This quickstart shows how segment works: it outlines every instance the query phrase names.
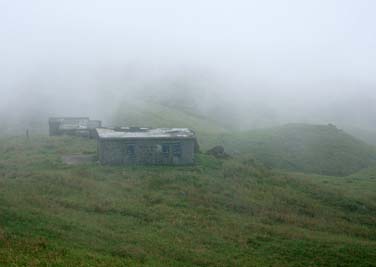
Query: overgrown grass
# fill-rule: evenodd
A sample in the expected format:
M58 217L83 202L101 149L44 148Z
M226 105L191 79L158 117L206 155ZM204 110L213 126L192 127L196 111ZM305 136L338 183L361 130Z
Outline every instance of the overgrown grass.
M27 140L20 138L0 138L0 265L9 266L376 266L376 171L371 170L348 177L335 177L271 171L252 157L243 156L225 161L199 154L196 166L182 167L155 166L115 167L101 166L95 163L78 166L65 166L60 159L61 155L82 152L95 154L95 141L80 138L62 137L50 138L41 136Z

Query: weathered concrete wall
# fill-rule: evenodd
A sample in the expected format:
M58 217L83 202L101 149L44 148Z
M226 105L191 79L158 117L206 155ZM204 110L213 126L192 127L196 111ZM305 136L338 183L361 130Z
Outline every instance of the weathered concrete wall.
M56 136L61 134L59 130L60 122L58 121L49 121L49 135L52 136Z
M136 164L165 165L175 165L194 164L194 156L195 140L191 139L153 139L131 140L126 139L124 140L98 139L98 157L101 163L115 165L123 164L128 165Z
M89 120L87 126L89 129L93 129L98 128L102 126L102 124L100 120Z

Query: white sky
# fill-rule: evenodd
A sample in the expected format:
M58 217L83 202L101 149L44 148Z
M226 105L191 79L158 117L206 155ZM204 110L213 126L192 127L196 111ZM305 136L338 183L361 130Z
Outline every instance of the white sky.
M170 76L179 70L188 69L213 73L227 84L223 90L233 97L269 97L272 105L279 101L284 103L311 99L311 108L325 98L350 98L360 93L367 99L376 97L376 0L305 0L223 1L217 0L161 1L111 1L67 0L63 1L13 0L0 0L0 91L2 95L1 106L28 93L35 98L42 96L46 99L63 92L83 93L98 90L98 84L104 83L107 90L113 91L130 90L116 83L118 76L135 74L138 80ZM105 83L100 79L109 79Z

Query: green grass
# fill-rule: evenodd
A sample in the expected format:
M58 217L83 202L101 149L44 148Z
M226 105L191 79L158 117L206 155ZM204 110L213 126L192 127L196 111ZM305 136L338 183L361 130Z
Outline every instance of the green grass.
M141 101L137 102L124 102L120 109L115 113L113 122L118 125L144 126L145 127L166 127L168 128L185 127L194 129L201 134L214 134L220 132L227 132L226 128L215 121L210 119L207 117L192 110L173 107L152 102L144 102ZM139 125L141 121L142 125Z
M196 111L188 108L174 107L150 101L146 102L140 101L125 101L115 113L113 117L113 124L120 125L171 128L181 127L184 128L189 128L195 131L197 135L200 144L204 150L208 149L218 144L218 136L230 132L227 128L220 123L203 115Z
M196 111L186 108L168 106L152 102L125 102L119 109L114 117L114 123L121 125L138 125L154 127L187 127L195 130L202 150L207 150L216 145L223 145L226 151L235 154L251 154L269 167L294 171L298 171L328 175L335 175L339 176L348 175L373 165L376 161L376 148L372 147L364 142L331 125L290 124L278 127L245 131L233 131L214 119L210 119Z
M0 266L376 266L376 170L371 168L347 177L322 176L269 170L252 157L242 156L224 162L205 155L198 155L196 166L184 167L153 166L145 167L111 167L92 164L77 166L65 166L60 159L61 155L81 152L95 153L95 141L86 139L66 137L49 138L43 136L32 138L28 141L21 138L0 138Z
M335 175L340 176L352 174L364 168L374 165L376 158L376 149L373 147L330 125L289 124L284 126L267 129L262 129L245 132L223 134L218 138L217 142L223 144L226 150L230 152L243 154L248 153L252 154L266 165L270 167L294 171L298 171L328 175Z

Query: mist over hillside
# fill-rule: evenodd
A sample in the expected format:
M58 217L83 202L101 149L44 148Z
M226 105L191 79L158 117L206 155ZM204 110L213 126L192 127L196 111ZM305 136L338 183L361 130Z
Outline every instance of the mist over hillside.
M1 40L0 85L0 112L1 128L9 132L20 128L40 126L51 115L75 115L96 117L110 124L114 122L118 110L124 108L124 101L147 104L151 102L193 113L216 121L223 127L235 130L244 130L283 124L288 122L331 123L347 128L355 128L371 132L375 131L375 60L374 17L372 11L376 5L370 1L316 1L308 3L292 0L283 3L278 1L268 1L261 3L251 3L241 0L236 6L224 1L179 3L169 0L164 0L157 4L144 1L133 2L113 1L107 4L99 1L65 1L59 4L46 1L31 1L23 4L6 2L0 3Z
M324 94L312 89L309 94L303 96L301 92L290 91L287 89L282 92L264 89L264 84L251 84L246 87L207 70L189 68L155 74L150 70L140 70L136 68L128 67L121 71L99 71L95 73L88 73L79 79L77 74L67 72L60 78L56 72L50 72L47 79L35 79L22 85L18 85L13 93L7 96L7 100L2 103L0 116L3 126L18 129L41 127L49 116L73 116L77 115L94 117L104 120L105 124L110 125L120 122L116 119L122 109L123 121L127 122L127 113L140 112L154 105L163 106L172 110L190 113L207 120L214 121L223 128L231 130L246 130L274 126L292 122L301 122L319 124L333 123L347 130L359 129L351 132L363 137L362 132L376 132L375 110L376 102L374 97L369 89L348 90L347 94L333 86ZM134 123L143 124L142 120ZM77 71L81 76L83 71ZM166 117L166 124L170 123Z
M187 1L165 0L75 0L53 1L48 0L0 1L0 266L79 266L232 267L236 266L327 267L376 267L376 0L266 0L262 1L194 0ZM131 126L156 128L160 127L173 129L148 129Z

